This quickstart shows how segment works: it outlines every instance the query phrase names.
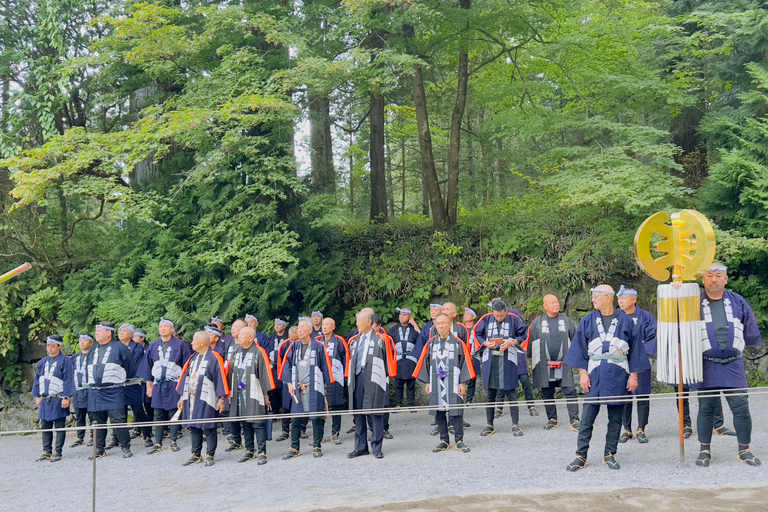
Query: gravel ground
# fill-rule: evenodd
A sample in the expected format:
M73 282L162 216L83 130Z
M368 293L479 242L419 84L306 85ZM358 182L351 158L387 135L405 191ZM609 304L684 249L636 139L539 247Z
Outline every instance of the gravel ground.
M496 420L497 434L483 438L478 435L485 422L483 409L467 410L465 440L472 452L465 454L454 450L434 454L430 452L439 439L429 435L431 418L425 412L392 414L390 422L394 440L384 441L384 459L378 460L370 456L349 460L345 455L353 449L353 434L342 434L343 445L323 444L324 458L312 459L309 440L302 440L302 457L285 462L279 459L289 449L288 442L268 442L269 464L235 463L243 452L224 453L225 441L220 435L216 466L180 467L190 454L189 434L180 441L181 452L173 453L167 450L152 456L134 439L132 459L123 460L115 449L97 463L97 508L110 511L159 510L282 510L303 511L319 509L439 510L539 510L562 504L575 505L584 511L613 509L619 502L629 510L682 500L692 508L692 499L700 500L699 510L732 510L734 498L744 503L762 503L756 510L765 510L768 490L768 394L749 397L753 419L752 450L767 463L759 468L738 463L736 437L713 437L713 466L698 469L693 463L699 448L695 436L686 441L686 465L680 465L674 401L653 401L647 433L651 442L642 446L634 440L619 446L617 458L623 468L612 472L601 464L607 417L603 408L595 426L588 468L573 474L563 469L574 457L577 436L565 423L565 405L557 407L562 426L549 432L542 429L546 421L542 406L538 418L521 412L522 437L512 437L508 411ZM75 436L69 433L63 461L34 463L41 451L40 435L0 437L0 458L6 470L0 485L0 510L37 510L54 504L57 511L88 510L91 504L92 466L87 459L90 448L68 448ZM351 425L351 417L343 417L342 432ZM726 425L733 425L726 406ZM691 402L695 425L696 399Z

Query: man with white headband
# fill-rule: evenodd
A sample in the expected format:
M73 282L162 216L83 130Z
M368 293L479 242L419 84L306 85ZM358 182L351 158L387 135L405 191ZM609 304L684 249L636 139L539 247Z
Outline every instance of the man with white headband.
M56 432L55 450L52 451L53 441L53 428L64 429L67 416L70 414L70 401L76 390L74 379L74 368L71 360L60 352L63 342L61 335L47 336L46 347L48 355L38 363L32 389L32 393L39 411L41 429L46 430L42 434L43 454L37 461L50 461L55 462L61 460L63 447L66 439L66 431L60 430Z
M313 311L311 314L310 319L312 327L311 338L313 340L317 339L318 336L322 336L322 323L324 316L322 312L318 311Z
M158 327L160 339L153 341L147 350L145 359L140 370L140 375L146 382L147 394L152 400L151 404L154 409L154 421L158 422L170 420L176 412L180 395L176 388L184 365L191 355L190 346L179 338L174 337L174 322L161 317ZM155 439L155 444L147 453L154 454L163 450L162 443L166 426L159 425L154 427ZM180 425L170 425L170 449L175 452L180 450L177 444Z
M136 375L136 366L133 356L128 348L118 341L113 340L114 324L105 321L96 324L95 333L96 346L90 350L87 369L87 381L89 386L88 401L88 409L92 425L106 425L108 419L113 424L125 424L127 420L125 409L124 390L125 382ZM130 434L126 427L114 429L125 459L131 457L130 442ZM106 456L105 449L107 430L102 428L96 431L96 459Z
M698 436L701 446L696 465L705 467L710 465L712 459L710 447L717 401L722 390L732 412L738 445L738 460L752 466L761 466L761 461L750 452L752 424L747 395L738 389L748 387L742 354L745 346L758 346L762 344L760 332L753 311L742 296L724 288L728 283L727 267L720 263L713 263L702 278L703 289L701 293L701 317L705 325L703 342L707 349L703 353L703 381L698 388L699 409L697 422Z
M154 412L151 406L151 399L147 394L146 384L142 386L144 417L150 422L154 417ZM145 438L144 439L145 447L152 447L154 444L152 437L153 434L152 427L146 427L139 430L137 427L131 437L138 437L137 433ZM141 328L134 329L133 341L141 345L143 351L143 357L146 358L146 351L148 347L146 340L147 335L145 330ZM137 367L140 368L143 363L143 359Z
M388 332L394 343L398 368L395 379L395 406L402 407L404 388L406 392L407 406L412 408L415 404L415 384L416 380L413 375L419 356L414 350L420 331L412 316L412 311L407 308L396 308L399 314L399 323L393 326Z
M477 321L477 313L474 309L467 307L464 308L463 320L469 332L470 340L469 347L471 356L471 362L475 376L468 382L465 403L472 403L475 396L477 377L481 371L481 363L477 352L478 344L474 334L474 327Z
M638 338L643 342L647 355L651 358L656 358L656 320L651 313L636 306L638 295L637 291L621 285L617 295L619 306L632 320L637 330ZM652 380L650 371L639 373L638 380L638 386L632 394L637 396L638 426L636 437L639 443L644 444L649 442L645 430L648 422L650 405L649 397L652 389ZM625 443L633 438L631 423L633 401L628 401L625 406L622 422L624 430L620 438L620 443Z
M124 391L126 415L129 405L133 413L135 422L140 423L145 423L150 421L151 419L146 413L144 406L145 392L146 387L143 380L139 377L135 377L126 381ZM137 368L141 365L145 356L145 350L143 345L134 341L135 327L131 324L121 324L117 330L118 340L131 351ZM141 427L141 431L130 434L132 439L143 435L145 440L151 440L151 427ZM117 438L113 431L111 442L106 447L107 450L118 447L119 443Z
M74 369L74 378L76 389L72 402L75 412L76 427L85 427L88 413L88 398L87 367L88 353L92 349L94 342L93 337L87 333L83 333L79 335L79 342L80 352L71 356ZM84 444L85 433L85 429L77 430L77 438L71 447L76 447ZM93 442L93 432L92 429L88 446L92 446Z
M245 314L245 321L248 327L252 328L256 334L255 339L256 343L261 347L269 354L272 350L271 341L270 343L271 338L263 332L258 331L259 321L255 316L250 314Z
M615 457L618 445L626 396L637 388L639 372L652 370L642 342L637 336L631 319L624 311L614 309L613 300L615 293L611 286L603 284L591 289L594 310L583 318L580 322L563 363L580 371L580 384L586 395L577 443L576 459L565 468L569 471L577 471L587 466L587 454L595 420L602 404L607 406L608 422L603 462L610 469L617 470L621 468Z
M223 320L217 316L211 318L210 324L217 326L220 333L221 333L220 342L226 347L227 347L234 343L234 338L231 334L227 334L225 330L225 326Z
M269 354L270 363L273 373L273 379L275 382L275 388L269 392L270 403L274 412L282 414L290 412L290 407L284 409L282 396L283 390L283 382L277 377L280 360L279 353L281 345L289 338L287 330L288 322L284 316L277 316L274 320L274 327L275 333L270 338L270 342L272 349ZM277 440L287 440L290 436L290 418L283 418L281 421L281 434Z

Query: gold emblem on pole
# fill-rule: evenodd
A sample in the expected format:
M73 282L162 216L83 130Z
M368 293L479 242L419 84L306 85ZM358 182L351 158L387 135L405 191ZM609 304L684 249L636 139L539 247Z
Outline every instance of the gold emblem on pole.
M671 277L675 282L694 281L703 275L714 259L716 246L715 235L712 225L704 215L694 210L683 210L679 213L669 214L665 212L659 212L647 218L636 232L634 243L635 259L642 270L656 281L666 282ZM653 243L654 235L662 238ZM654 257L651 248L660 255Z

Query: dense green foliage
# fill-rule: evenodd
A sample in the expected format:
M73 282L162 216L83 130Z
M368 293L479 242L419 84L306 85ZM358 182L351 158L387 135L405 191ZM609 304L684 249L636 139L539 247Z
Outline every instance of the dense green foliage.
M351 329L354 310L369 304L391 320L395 306L410 306L424 322L429 302L438 297L481 309L491 296L505 296L530 318L537 313L543 293L557 292L575 316L586 308L582 292L597 281L633 282L650 291L633 260L632 243L636 227L654 211L696 207L718 227L718 257L732 268L731 287L749 299L763 328L768 328L768 141L768 9L759 1L529 0L290 0L111 2L6 0L1 6L0 47L0 261L5 269L30 260L34 270L0 288L0 367L6 388L19 383L18 363L33 342L56 330L70 342L100 319L133 323L154 333L160 315L174 319L188 335L215 314L228 321L252 312L267 330L275 314L296 317L319 309ZM309 124L309 156L295 150Z

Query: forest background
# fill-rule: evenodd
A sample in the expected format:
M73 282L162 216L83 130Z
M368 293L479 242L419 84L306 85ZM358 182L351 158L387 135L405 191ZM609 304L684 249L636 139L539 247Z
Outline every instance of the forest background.
M643 219L659 210L699 209L717 226L718 258L730 266L730 287L748 299L764 332L768 327L768 137L768 6L760 1L520 0L273 0L210 1L0 0L0 260L4 271L30 260L35 269L0 287L0 369L3 389L13 390L29 379L27 363L43 356L45 335L62 332L70 346L99 319L132 323L155 335L160 315L173 319L187 336L217 314L227 322L251 312L268 332L275 314L297 317L317 309L336 319L344 336L360 306L372 306L390 322L398 305L412 308L420 324L427 320L429 302L448 300L483 311L489 298L502 295L529 320L539 312L542 294L556 292L574 319L590 309L585 290L599 281L640 287L642 305L653 311L654 283L641 275L633 257L633 234Z

